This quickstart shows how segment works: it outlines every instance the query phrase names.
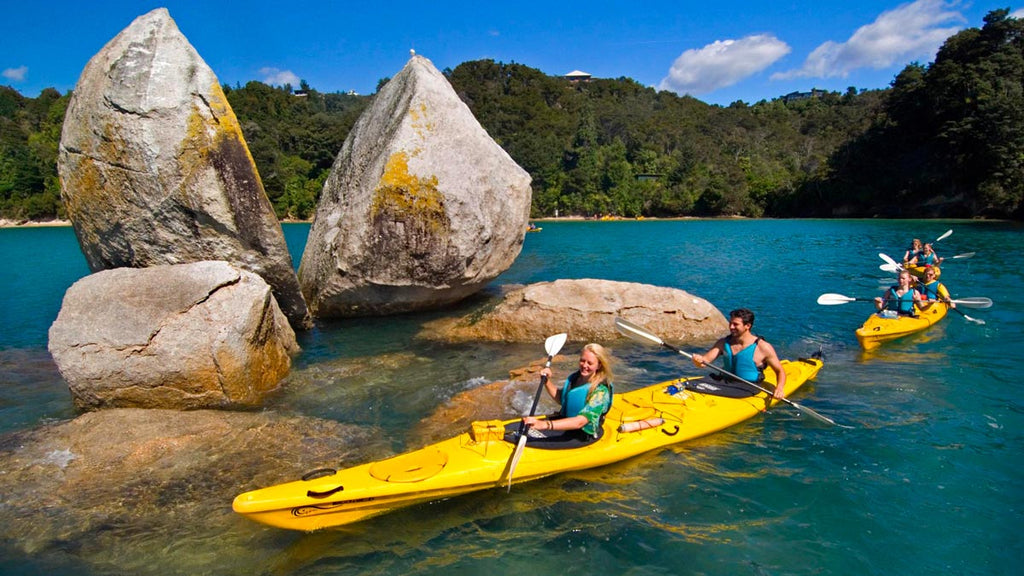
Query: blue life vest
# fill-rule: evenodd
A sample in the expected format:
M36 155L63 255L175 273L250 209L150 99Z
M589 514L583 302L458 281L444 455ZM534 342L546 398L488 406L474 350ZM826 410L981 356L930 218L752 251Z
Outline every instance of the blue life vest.
M896 293L899 288L898 284L890 287L890 297L886 302L886 309L893 310L902 315L914 315L914 299L913 301L914 290L910 289L901 296Z
M934 252L930 254L926 254L923 251L917 254L917 259L918 257L917 264L919 266L934 265L935 260L936 256Z
M939 290L941 286L940 282L934 279L932 282L919 284L922 295L930 300L937 300L940 298L939 294Z
M761 370L755 363L754 358L754 354L761 337L758 337L754 343L734 355L727 338L724 342L723 346L725 353L723 357L723 363L726 370L745 380L755 382L759 381L761 377Z
M579 377L579 372L573 372L566 380L563 386L561 397L561 405L560 416L564 418L568 418L576 416L581 412L586 405L590 386L589 382L577 386L575 384ZM605 407L603 411L605 414L611 405Z

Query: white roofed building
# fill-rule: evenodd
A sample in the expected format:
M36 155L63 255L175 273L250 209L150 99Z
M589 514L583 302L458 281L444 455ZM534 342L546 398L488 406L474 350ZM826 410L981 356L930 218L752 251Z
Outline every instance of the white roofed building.
M591 79L591 74L579 70L575 70L564 75L564 77L573 82L577 82L581 81L586 82Z

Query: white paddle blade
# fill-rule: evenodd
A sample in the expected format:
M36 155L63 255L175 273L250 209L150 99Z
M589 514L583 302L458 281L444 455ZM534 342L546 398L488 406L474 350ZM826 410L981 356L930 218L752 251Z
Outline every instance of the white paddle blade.
M953 233L952 229L950 229L936 239L935 242L938 242L952 235Z
M883 253L879 253L878 256L884 261L888 264L900 270L901 265L894 260L894 259Z
M951 259L967 259L973 257L977 253L973 252L967 252L969 253L965 253L952 256Z
M555 356L565 344L567 337L567 333L561 333L559 334L553 335L547 338L545 342L545 349L548 356L551 357Z
M884 263L879 266L880 270L891 273L895 273L899 271L899 267L893 264Z
M664 342L658 337L646 331L642 328L623 319L617 317L615 320L616 329L623 335L635 340L647 343L653 343L659 345L664 345Z
M844 295L833 293L827 293L819 296L816 302L820 305L837 305L855 301L855 299Z
M993 301L989 298L983 297L967 297L969 298L956 299L950 300L958 306L969 308L976 308L980 309L989 308L993 305Z

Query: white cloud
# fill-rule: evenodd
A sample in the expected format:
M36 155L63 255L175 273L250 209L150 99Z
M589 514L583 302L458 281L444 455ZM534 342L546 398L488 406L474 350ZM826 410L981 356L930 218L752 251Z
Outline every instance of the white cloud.
M662 80L659 88L683 94L697 95L709 92L732 85L765 69L790 52L791 48L784 42L769 34L761 34L744 37L738 40L732 39L717 41L700 49L693 49L685 51L674 61L667 76Z
M1018 18L1024 18L1024 8L1022 8L1014 11L1009 14L1009 17Z
M837 77L846 78L852 71L863 68L883 69L896 64L904 63L917 59L926 59L930 61L947 38L961 29L958 25L941 27L948 24L965 22L963 15L955 9L956 2L948 3L943 0L917 0L912 3L901 5L892 10L884 12L872 23L861 27L844 43L829 41L816 48L807 58L801 68L771 75L772 80L806 77L822 78Z
M299 77L290 70L281 70L277 68L269 67L264 67L258 71L263 77L263 82L272 85L282 85L289 84L296 88L301 82Z
M21 82L25 80L28 70L28 66L21 66L17 68L10 68L4 69L0 75L6 79L13 82Z

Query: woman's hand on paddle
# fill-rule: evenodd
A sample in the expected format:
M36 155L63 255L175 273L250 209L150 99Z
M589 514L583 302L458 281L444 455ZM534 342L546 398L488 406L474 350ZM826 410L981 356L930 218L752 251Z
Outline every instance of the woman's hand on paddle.
M540 430L548 429L549 425L549 421L546 419L539 418L535 416L524 416L523 419L523 423L528 427L542 429Z

